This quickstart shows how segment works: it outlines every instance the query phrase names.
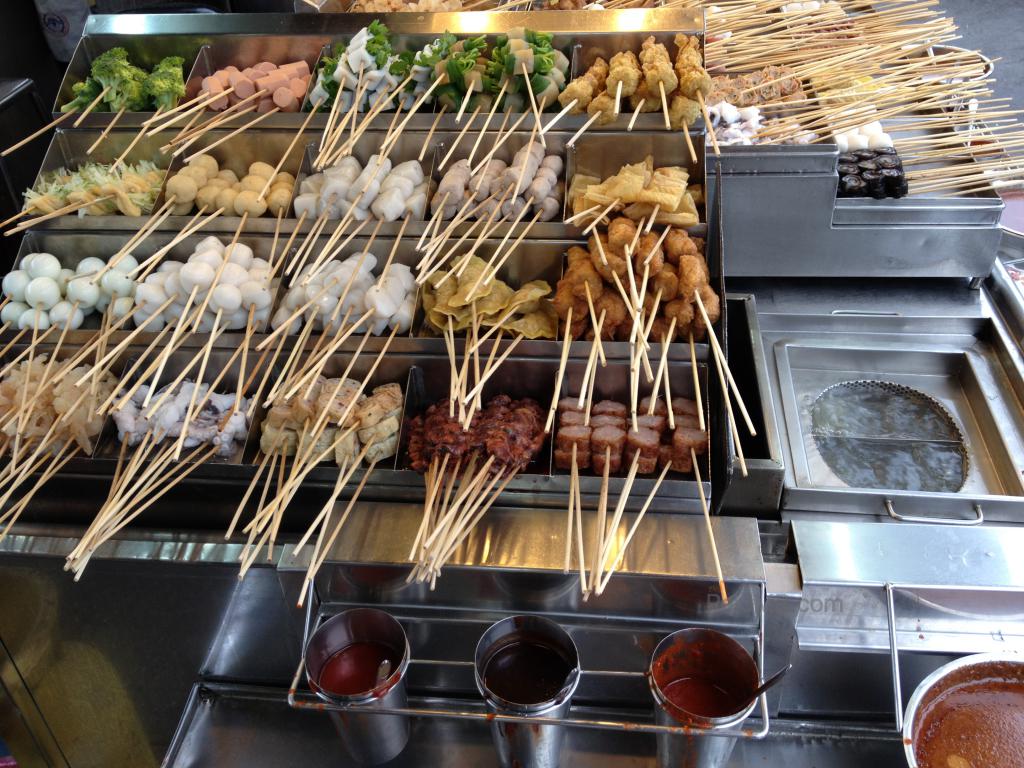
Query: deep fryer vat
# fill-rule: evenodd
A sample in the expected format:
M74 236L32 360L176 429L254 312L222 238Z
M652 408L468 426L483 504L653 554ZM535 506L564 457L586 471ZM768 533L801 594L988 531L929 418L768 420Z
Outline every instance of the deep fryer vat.
M852 380L833 385L821 393L811 407L812 436L821 458L839 479L853 487L888 488L899 490L955 493L961 489L967 478L970 464L964 437L949 411L931 397L913 388L880 380Z

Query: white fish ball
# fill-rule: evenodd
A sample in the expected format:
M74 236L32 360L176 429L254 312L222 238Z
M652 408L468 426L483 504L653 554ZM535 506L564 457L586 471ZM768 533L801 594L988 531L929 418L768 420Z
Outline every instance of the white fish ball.
M107 265L103 260L95 257L86 257L78 264L75 270L78 275L88 275L96 273L103 269Z
M217 284L226 284L236 286L240 285L249 279L249 274L247 270L238 264L229 261L223 266L220 278Z
M133 321L137 327L145 326L146 331L151 332L159 332L165 327L167 323L165 318L166 312L156 316L151 315L148 309L140 308L133 313Z
M126 275L116 270L111 270L102 276L100 283L102 290L114 297L130 297L134 295L135 285L134 281Z
M218 238L212 235L206 237L199 241L195 247L194 252L197 253L207 250L213 250L222 253L225 249L224 243Z
M167 296L162 288L158 285L147 283L143 283L138 286L135 294L135 298L138 303L155 308L162 304L167 298Z
M240 308L230 315L227 320L227 325L228 329L235 330L245 328L248 321L248 311Z
M114 319L119 319L127 315L133 311L135 302L131 297L125 296L113 300L111 307L111 314Z
M180 272L172 272L167 274L163 284L163 289L167 296L175 296L183 300L187 293L183 290L180 279Z
M73 304L66 301L61 301L54 305L49 312L49 319L51 324L60 327L68 327L72 330L79 329L84 321L84 314L81 309L73 306Z
M138 260L131 254L125 254L112 269L116 270L122 273L127 274L131 273L138 268Z
M189 262L182 267L179 274L179 279L183 290L187 293L191 293L193 289L197 289L201 291L209 289L213 282L215 275L215 270L207 264L200 262Z
M75 276L75 271L67 268L62 268L56 280L62 292L62 294L66 292L68 282Z
M111 296L101 291L98 299L95 305L96 312L102 313L105 312L111 300Z
M176 321L180 319L184 313L185 309L184 304L176 302L168 306L168 307L163 313L164 320L168 323Z
M215 314L209 311L205 311L202 316L198 324L197 331L200 333L209 333L213 330L215 322Z
M46 277L55 280L60 275L61 267L59 260L51 254L47 253L38 253L31 261L27 269L28 274L30 278Z
M18 265L17 269L27 272L30 264L37 254L38 253L30 253L23 257Z
M269 270L261 269L251 269L247 272L249 276L248 280L251 281L266 284L270 282L270 274Z
M14 270L6 275L3 279L2 284L2 289L5 296L17 302L23 302L25 298L25 289L31 280L27 271L23 270Z
M36 277L26 285L24 292L25 302L31 307L36 307L48 310L61 300L61 291L55 279L48 277Z
M210 305L214 310L219 309L228 314L232 314L240 308L242 303L242 296L238 287L230 284L223 284L215 287L212 292L211 296Z
M226 257L229 261L242 267L248 269L252 263L254 256L252 248L243 243L236 243L226 248L224 252Z
M289 290L284 299L284 308L288 310L289 312L299 308L305 301L304 289L298 286Z
M34 327L39 330L47 330L50 326L50 320L47 311L40 309L33 309L31 308L22 313L18 322L18 326L20 330L30 329Z
M243 283L239 286L242 302L244 306L255 306L258 311L266 308L270 306L272 302L272 295L270 291L260 283L255 281L250 280Z
M99 285L92 282L89 278L83 277L78 277L69 281L66 291L66 296L69 301L73 303L77 302L82 310L87 310L95 306L101 297L102 293Z
M157 267L157 272L177 272L181 269L183 262L178 261L171 259L164 261Z
M223 261L222 253L212 249L195 253L188 258L189 263L201 263L206 264L215 270L218 269Z
M258 257L254 257L248 267L250 271L254 269L270 269L270 263L268 260Z
M6 324L17 325L20 317L25 311L29 309L28 305L18 301L9 301L0 311L0 322Z

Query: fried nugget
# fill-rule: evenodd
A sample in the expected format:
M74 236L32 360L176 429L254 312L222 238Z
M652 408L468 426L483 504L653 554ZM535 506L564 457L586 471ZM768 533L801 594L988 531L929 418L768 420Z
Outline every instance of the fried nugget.
M684 254L698 255L699 251L697 249L695 240L691 238L685 231L673 228L667 236L664 242L664 248L666 256L666 260L673 265L678 265L680 256Z
M617 248L623 248L632 242L635 235L637 226L635 222L628 218L620 216L612 220L609 224L607 230L608 241L611 246Z
M636 275L642 275L646 263L650 274L659 274L664 264L664 252L659 242L660 236L657 232L650 232L642 235L639 240L634 258L634 270Z
M694 292L702 286L708 284L709 278L707 267L703 258L697 255L689 254L684 254L679 257L677 272L679 281L678 288L678 295L689 301L693 301Z

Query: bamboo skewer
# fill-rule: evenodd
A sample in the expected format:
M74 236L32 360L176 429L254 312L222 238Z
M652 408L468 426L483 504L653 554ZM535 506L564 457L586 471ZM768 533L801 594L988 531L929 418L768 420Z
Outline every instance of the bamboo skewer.
M447 110L447 105L443 105L441 110L438 111L421 147L419 155L417 157L418 161L422 162L424 156L440 120Z
M262 189L258 197L261 201L265 196L271 185L272 181L278 174L300 138L305 132L310 122L316 113L319 105L314 105L306 118L282 155L280 159L274 168L273 172Z
M554 422L562 383L572 342L571 324L572 320L572 307L570 304L565 322L565 330L559 366L556 376L551 405L545 425L545 434L550 433Z
M698 413L699 425L701 431L706 431L706 427L705 423L698 369L693 332L689 331L689 345L691 360L691 366L693 377L694 390Z
M15 144L0 152L0 157L6 157L43 134L59 125L77 113L74 111L69 111L49 123L31 134Z
M717 576L720 594L723 604L727 605L729 601L714 533L710 518L710 514L695 452L691 446L690 451L693 468L708 536L711 548Z
M6 236L10 236L31 228L40 223L57 217L69 214L81 209L87 208L105 201L112 199L112 194L89 201L71 203L47 214L23 221L15 227L3 233Z
M93 112L103 98L109 93L110 87L106 86L101 91L80 114L80 115L71 126L76 128L79 127L86 117ZM50 125L56 125L56 120L55 122Z
M711 322L698 291L694 291L695 302L706 325L708 338L715 352L717 362L724 372L745 422L751 435L755 436L757 432L744 403L727 361L714 332Z
M96 140L86 151L86 155L91 155L106 138L126 111L126 107L122 107L115 115L104 129Z

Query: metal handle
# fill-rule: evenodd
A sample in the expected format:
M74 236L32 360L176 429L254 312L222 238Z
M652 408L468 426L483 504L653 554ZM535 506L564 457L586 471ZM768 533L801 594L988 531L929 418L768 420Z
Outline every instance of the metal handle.
M959 526L974 526L981 525L984 521L983 511L980 504L973 505L976 514L976 518L970 519L949 518L941 517L929 517L902 515L896 512L891 499L885 499L884 504L888 514L893 519L902 522L932 524L950 525Z
M833 316L855 316L878 317L898 317L902 316L900 312L894 311L879 311L857 310L833 310L830 314Z
M887 605L887 618L888 622L894 704L896 727L896 732L902 732L904 716L902 705L902 694L898 653L894 593L895 586L891 583L886 583L885 590Z

